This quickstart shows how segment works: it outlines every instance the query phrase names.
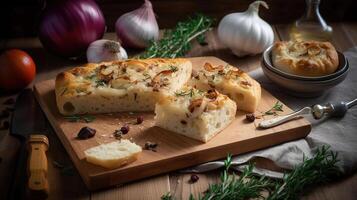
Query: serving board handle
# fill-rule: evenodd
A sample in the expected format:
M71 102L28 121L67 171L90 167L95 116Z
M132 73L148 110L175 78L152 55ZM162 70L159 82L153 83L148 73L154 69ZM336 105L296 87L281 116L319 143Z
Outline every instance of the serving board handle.
M29 141L29 146L30 150L29 159L28 169L29 173L29 180L28 185L31 193L37 196L48 196L49 190L49 186L47 177L48 169L48 165L47 161L46 152L49 146L48 138L43 135L31 135Z

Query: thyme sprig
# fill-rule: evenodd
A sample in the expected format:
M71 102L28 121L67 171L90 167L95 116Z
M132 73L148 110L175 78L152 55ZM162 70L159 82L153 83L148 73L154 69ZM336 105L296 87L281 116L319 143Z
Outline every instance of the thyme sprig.
M190 42L195 39L199 38L200 42L204 41L204 35L210 28L213 22L212 18L202 15L197 15L185 21L179 22L173 30L169 30L165 31L163 38L158 41L153 41L143 54L139 55L139 58L153 58L157 57L166 58L172 58L181 57L185 55L191 48Z
M253 172L254 165L250 164L241 174L239 177L234 174L230 175L229 171L231 164L231 157L229 154L224 163L225 167L221 175L219 183L214 184L210 184L208 190L203 195L198 197L197 200L216 200L220 199L229 200L234 200L249 199L253 198L258 199L275 200L296 199L300 196L304 189L314 185L328 182L341 175L341 171L336 165L338 161L337 157L337 153L330 151L328 147L324 146L318 149L314 157L309 159L304 158L304 162L296 167L289 173L285 174L283 180L279 180L269 179L265 177L256 177ZM173 200L174 198L170 192L162 196L162 200ZM268 196L266 197L262 195L262 191L268 191ZM190 196L190 200L196 200L192 194Z
M264 111L264 115L277 115L277 112L283 112L283 104L281 102L277 101L276 102L273 106L272 108L265 112Z

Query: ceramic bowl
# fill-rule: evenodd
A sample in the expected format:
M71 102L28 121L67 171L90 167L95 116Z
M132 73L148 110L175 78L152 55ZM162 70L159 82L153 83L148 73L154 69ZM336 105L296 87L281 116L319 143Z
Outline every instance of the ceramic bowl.
M342 82L346 77L348 73L349 69L349 65L347 60L342 53L338 52L339 60L339 65L337 70L332 74L323 76L315 77L311 77L301 76L290 74L276 68L272 65L271 58L271 53L272 45L263 53L262 64L262 68L265 75L272 81L282 88L288 93L295 96L304 97L314 97L322 95L326 91Z

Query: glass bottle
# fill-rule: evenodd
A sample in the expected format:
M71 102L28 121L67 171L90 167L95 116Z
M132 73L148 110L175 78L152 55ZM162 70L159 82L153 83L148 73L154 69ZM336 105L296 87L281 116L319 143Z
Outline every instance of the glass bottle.
M306 0L306 10L303 16L292 24L290 31L290 40L308 40L327 41L331 40L333 31L331 27L327 25L325 21L320 14L319 9L320 0Z

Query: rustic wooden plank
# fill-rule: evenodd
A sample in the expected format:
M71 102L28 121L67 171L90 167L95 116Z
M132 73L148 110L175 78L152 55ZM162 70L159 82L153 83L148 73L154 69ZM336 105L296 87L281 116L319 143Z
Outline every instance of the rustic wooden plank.
M156 200L161 198L161 196L165 194L170 190L169 179L168 175L162 175L155 177L151 178L121 186L119 186L116 188L111 188L107 190L97 191L98 192L93 192L91 196L91 200L110 200L114 199L127 200L133 200L131 199L140 200Z
M107 186L130 181L158 174L225 157L228 152L235 154L239 154L273 145L290 140L305 137L310 130L310 125L305 119L295 120L280 126L264 130L256 129L256 125L259 120L254 123L248 124L244 122L245 116L244 112L238 112L234 121L211 141L204 144L180 135L169 133L165 130L154 126L154 115L149 113L142 113L145 119L142 124L135 126L131 126L130 134L126 137L132 137L135 142L142 146L148 141L153 141L159 143L159 149L157 152L145 151L140 155L137 161L121 168L113 170L106 170L100 167L92 165L85 161L84 154L84 150L97 145L115 140L111 134L118 128L118 124L122 124L136 119L137 114L133 115L122 113L96 115L96 120L90 123L90 127L97 129L97 136L87 141L79 141L75 139L75 134L86 124L69 122L60 115L55 104L54 87L54 81L50 80L36 84L35 89L36 96L60 139L64 145L85 182L90 189L96 189ZM256 112L264 112L269 109L278 100L263 89L261 102ZM225 65L225 62L214 57L198 57L190 59L196 69L203 66L205 62L209 62L215 65ZM287 106L282 115L291 111ZM236 148L237 145L242 148Z
M212 172L196 174L199 178L199 180L198 181L194 183L190 182L190 178L192 174L172 173L170 177L170 185L171 191L170 191L172 195L175 199L189 199L191 193L196 199L199 195L203 196L204 191L206 191L209 185L209 184L213 184L219 182L219 180L220 172L216 170Z

